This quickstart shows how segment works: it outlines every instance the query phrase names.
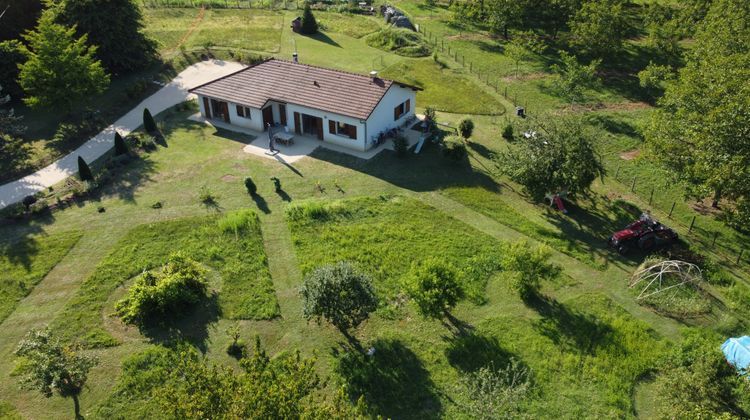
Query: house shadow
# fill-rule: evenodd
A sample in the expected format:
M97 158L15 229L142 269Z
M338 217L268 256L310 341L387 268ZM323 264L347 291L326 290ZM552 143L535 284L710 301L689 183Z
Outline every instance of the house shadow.
M140 332L153 343L165 345L170 345L181 342L188 342L204 353L208 350L210 330L214 328L221 316L221 312L218 300L218 293L214 292L212 294L186 313L173 320L163 320L139 327Z
M537 293L528 298L527 303L539 313L542 318L534 323L535 328L559 347L569 352L593 355L597 348L614 344L614 331L611 325L593 315L574 310L552 298Z
M445 352L448 362L455 368L465 373L473 372L488 365L492 365L498 368L505 367L509 363L511 359L518 359L513 354L502 348L497 338L490 336L484 335L474 332L474 333L446 338L448 346Z
M321 31L318 31L318 32L312 35L307 35L308 38L316 40L332 46L335 47L342 48L341 45L331 38L328 35Z
M249 144L258 137L252 135L234 131L224 129L219 127L215 127L215 130L212 134L212 136L218 137L236 142L245 145ZM187 122L193 123L191 120Z
M333 370L347 383L346 391L353 402L362 396L374 414L381 415L385 418L428 418L437 417L443 410L437 389L423 363L416 354L399 340L391 339L379 339L370 344L376 351L372 356L354 351L337 354Z
M440 148L432 144L425 144L419 155L409 153L407 157L399 157L395 152L385 149L370 159L362 159L348 154L337 152L323 148L317 148L309 156L313 158L324 161L375 177L402 188L417 192L427 192L451 187L474 186L482 186L491 191L500 192L500 187L489 174L473 169L468 158L456 162L442 156Z

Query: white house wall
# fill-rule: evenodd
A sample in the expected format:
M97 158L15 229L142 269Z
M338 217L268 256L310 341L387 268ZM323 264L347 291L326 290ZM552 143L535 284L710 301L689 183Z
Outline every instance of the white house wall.
M374 138L381 132L396 127L401 126L406 120L415 115L416 99L416 92L409 88L405 88L400 86L394 82L373 111L367 121L367 149L371 148L373 136ZM394 108L410 99L410 107L409 111L403 114L399 119L394 121Z
M364 121L353 118L293 104L287 104L287 125L290 131L294 131L294 112L300 112L300 120L302 123L302 114L306 114L315 117L323 118L323 141L330 143L357 150L364 151L365 147L364 135L365 131ZM347 136L341 136L329 133L329 121L332 120L357 126L357 139L352 139Z

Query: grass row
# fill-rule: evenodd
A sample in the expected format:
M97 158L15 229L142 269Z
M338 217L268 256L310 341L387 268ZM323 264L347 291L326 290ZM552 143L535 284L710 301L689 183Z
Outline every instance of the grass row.
M0 323L6 319L14 310L20 300L31 292L34 288L58 263L78 241L82 236L81 232L72 231L50 235L37 235L26 237L13 241L0 241Z
M221 274L222 282L219 303L222 317L232 319L270 319L279 315L279 308L269 274L258 221L254 212L251 217L241 217L243 221L236 231L227 225L237 224L225 218L238 218L230 214L223 219L213 216L192 218L142 225L131 230L99 265L93 274L85 280L77 294L53 323L54 328L69 339L75 339L89 347L113 346L119 343L103 327L101 313L110 294L125 282L144 271L160 266L172 252L181 251L198 261L217 270Z

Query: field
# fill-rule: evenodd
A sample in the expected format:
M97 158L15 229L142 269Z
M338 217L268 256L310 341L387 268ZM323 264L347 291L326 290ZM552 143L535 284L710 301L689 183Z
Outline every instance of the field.
M444 158L438 146L428 142L420 153L401 157L387 150L367 161L321 148L291 165L247 154L241 150L252 138L187 120L194 111L171 109L157 116L165 136L158 149L115 169L112 182L90 200L43 217L0 224L0 417L48 418L71 412L71 400L19 389L13 351L28 329L46 326L99 358L80 399L84 416L94 418L158 416L149 396L131 375L134 367L164 345L181 339L196 347L211 363L239 366L225 351L234 325L247 343L258 336L271 356L297 351L318 358L318 372L328 380L324 395L343 385L353 401L362 396L372 414L393 418L468 418L459 382L469 373L489 364L502 367L513 361L530 370L532 390L519 409L529 418L652 418L656 405L652 377L668 350L681 343L686 327L710 330L726 336L746 331L750 294L747 256L737 259L738 251L750 245L750 238L726 227L708 210L683 198L679 188L642 155L643 131L653 109L626 85L607 79L599 90L586 91L587 101L573 105L548 90L555 56L538 56L518 66L503 54L503 41L484 32L452 25L445 9L405 0L397 3L425 30L465 57L466 63L436 45L438 57L408 58L367 46L365 37L383 27L381 18L315 11L323 31L311 38L291 33L288 23L298 12L248 9L146 8L147 32L157 40L165 60L184 64L190 54L211 54L222 58L252 53L289 59L296 50L302 62L365 73L375 69L383 75L419 85L416 109L438 108L437 120L449 129L468 116L477 126L467 144L468 158L457 162ZM520 186L499 174L495 157L511 145L500 136L507 123L517 127L560 114L582 116L595 133L608 175L594 183L591 195L570 203L568 215L530 201ZM620 255L607 248L607 237L647 209L678 231L690 249L711 257L729 280L707 282L701 312L684 317L639 304L627 284L644 254ZM142 329L124 324L115 313L115 305L141 272L161 267L172 252L184 251L206 268L213 299L172 327ZM352 333L364 348L376 348L373 358L352 351L342 334L329 324L305 321L299 291L304 276L320 265L348 259L373 278L380 303L373 315ZM402 280L413 264L430 257L439 257L459 268L468 296L452 310L453 321L424 319L404 294ZM507 245L520 242L549 249L551 262L562 270L559 278L543 282L537 296L523 300L511 286L513 274L495 267ZM526 105L532 114L524 123L509 114L515 104ZM630 62L642 60L635 39L629 42ZM248 195L243 182L249 176L258 187L257 196ZM206 205L200 199L208 190L215 199ZM275 189L271 177L279 178L281 189Z

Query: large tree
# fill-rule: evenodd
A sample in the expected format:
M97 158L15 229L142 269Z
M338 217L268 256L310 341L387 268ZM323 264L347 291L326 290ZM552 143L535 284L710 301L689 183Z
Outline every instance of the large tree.
M595 179L603 176L605 172L601 159L594 145L593 139L595 134L579 120L571 119L554 120L550 119L546 120L537 119L532 121L525 134L505 152L500 154L497 161L500 171L522 185L527 193L536 201L540 201L549 193L559 193L565 191L572 196L587 193Z
M404 283L405 289L410 298L416 303L419 313L426 317L440 319L450 315L449 311L466 295L458 278L459 273L453 266L437 258L429 258L413 266Z
M716 0L697 32L695 49L686 57L686 66L679 71L677 80L667 86L665 94L659 102L659 108L654 114L646 135L651 157L664 164L685 187L687 195L699 199L712 196L714 207L724 198L735 201L743 208L750 198L750 98L750 31L750 2L742 0Z
M87 35L89 44L97 46L96 56L111 73L117 74L142 68L152 62L156 54L155 43L144 35L142 30L144 26L142 13L139 6L132 0L62 0L57 7L57 21L64 25L76 28L76 33L80 36Z
M75 348L62 344L50 331L46 330L32 330L19 344L14 354L25 359L20 368L22 384L28 388L37 390L49 399L55 392L64 397L73 399L76 419L81 418L80 411L79 396L87 379L88 372L97 363L94 358L78 353Z
M87 39L85 35L77 38L75 34L75 28L69 28L54 22L54 14L50 9L42 13L35 30L23 35L29 46L23 46L22 50L27 57L27 61L20 66L19 82L26 94L24 101L27 105L37 108L59 106L65 111L69 111L75 103L88 96L100 93L108 86L109 78L101 64L94 56L96 48L86 45Z
M589 0L577 11L570 24L572 35L572 44L579 50L591 56L602 57L615 53L621 49L626 33L626 19L621 0Z
M356 270L349 262L340 262L336 264L319 267L306 276L300 292L303 300L303 314L307 320L324 318L339 329L349 340L353 340L349 331L356 327L369 317L369 314L377 308L377 299L370 277Z

